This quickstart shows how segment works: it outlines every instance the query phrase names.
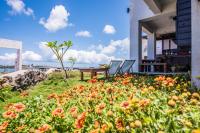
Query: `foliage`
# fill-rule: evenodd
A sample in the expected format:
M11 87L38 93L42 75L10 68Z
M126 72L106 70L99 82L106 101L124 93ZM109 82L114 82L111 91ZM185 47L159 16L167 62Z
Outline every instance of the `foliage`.
M76 58L72 57L71 57L68 59L71 63L71 68L73 71L73 68L77 60Z
M1 87L0 94L0 100L1 102L5 102L5 99L10 98L11 98L10 91L11 91L11 87L10 86L6 86L2 88Z
M2 115L0 121L0 129L6 132L10 131L15 132L74 132L89 132L93 133L104 132L134 132L138 133L143 132L161 133L166 132L186 132L197 131L200 126L200 99L199 92L192 93L187 90L190 86L190 82L182 78L177 77L173 78L161 76L157 77L135 76L129 76L125 75L124 77L116 77L113 82L106 82L95 79L90 80L88 84L84 85L78 85L59 94L53 93L46 98L38 96L30 100L27 100L20 103L10 104L6 106L7 110Z
M2 96L5 101L6 102L1 102L0 100L0 113L4 112L4 106L11 103L14 103L23 101L27 99L31 99L36 96L43 95L45 99L49 94L53 93L61 93L67 89L72 87L76 84L78 84L82 81L79 81L80 77L79 76L79 72L77 71L73 71L72 73L71 71L68 79L68 83L69 85L63 80L64 76L64 73L59 72L55 72L49 75L47 79L41 82L34 86L27 88L27 90L21 92L17 91L11 91L12 88L8 86L3 88L0 90L0 94L3 93L1 96ZM90 76L88 75L84 75L88 77Z
M51 47L51 49L57 58L57 59L61 65L62 68L65 73L65 79L69 78L68 77L67 72L64 66L64 56L69 48L72 46L72 42L70 41L65 41L61 44L57 44L57 41L53 41L55 42L49 42L46 44L50 49Z

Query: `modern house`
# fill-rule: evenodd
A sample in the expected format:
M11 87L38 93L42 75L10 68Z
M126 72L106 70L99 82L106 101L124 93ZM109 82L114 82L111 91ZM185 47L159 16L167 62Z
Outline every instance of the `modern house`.
M15 70L17 71L22 69L22 42L20 41L11 40L0 38L0 48L4 48L15 49L17 50L17 54L16 54L17 56L15 62Z
M195 77L200 76L200 11L200 0L130 0L131 4L129 9L130 17L130 58L136 60L136 64L134 66L134 71L137 72L170 72L183 72L192 71L192 80L194 84L200 87L200 81ZM145 57L142 52L143 46L142 40L146 35L147 41L147 56Z

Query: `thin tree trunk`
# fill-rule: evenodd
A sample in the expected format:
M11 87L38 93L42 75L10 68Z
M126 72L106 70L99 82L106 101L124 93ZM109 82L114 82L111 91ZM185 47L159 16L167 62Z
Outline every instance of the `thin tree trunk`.
M67 80L68 76L67 72L64 67L63 61L61 60L60 60L62 68L65 74L65 80Z

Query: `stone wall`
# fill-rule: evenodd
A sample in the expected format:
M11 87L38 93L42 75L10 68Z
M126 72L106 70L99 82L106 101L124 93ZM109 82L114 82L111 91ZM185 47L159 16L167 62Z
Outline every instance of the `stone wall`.
M14 75L16 76L11 76L12 74L5 76L4 75L1 81L5 84L1 86L7 85L11 85L12 86L12 90L17 91L15 90L19 91L27 89L30 85L31 86L35 85L45 79L46 79L47 75L43 72L39 71L26 71L20 74Z

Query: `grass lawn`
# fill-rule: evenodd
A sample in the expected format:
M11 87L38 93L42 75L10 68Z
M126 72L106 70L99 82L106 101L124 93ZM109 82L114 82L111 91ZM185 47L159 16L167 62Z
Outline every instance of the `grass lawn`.
M189 80L184 77L170 77L160 76L154 77L142 76L126 75L114 78L111 82L109 81L93 79L88 82L83 82L79 81L78 73L72 73L70 79L68 80L69 86L62 80L62 76L56 72L46 80L35 86L30 88L27 90L28 96L20 96L21 94L14 92L9 92L11 97L7 97L5 103L1 103L0 132L20 132L24 133L29 132L37 132L42 133L47 132L57 132L61 133L66 132L98 133L115 132L138 133L191 133L199 133L200 129L200 91L194 92L188 91L191 85ZM6 108L2 108L6 105Z
M74 86L74 85L81 84L86 84L86 82L84 81L80 81L80 79L79 72L69 72L70 77L67 82L63 81L63 76L59 73L55 73L49 76L48 79L40 83L35 86L27 88L27 90L21 93L16 91L10 91L10 89L9 87L4 89L4 91L3 91L5 95L4 98L5 98L5 102L1 102L0 100L0 112L1 114L4 110L4 106L9 104L10 103L14 103L23 101L29 99L31 99L36 96L42 95L43 97L47 97L49 94L54 93L61 93ZM88 78L89 80L89 76L87 73L85 76L86 81Z

